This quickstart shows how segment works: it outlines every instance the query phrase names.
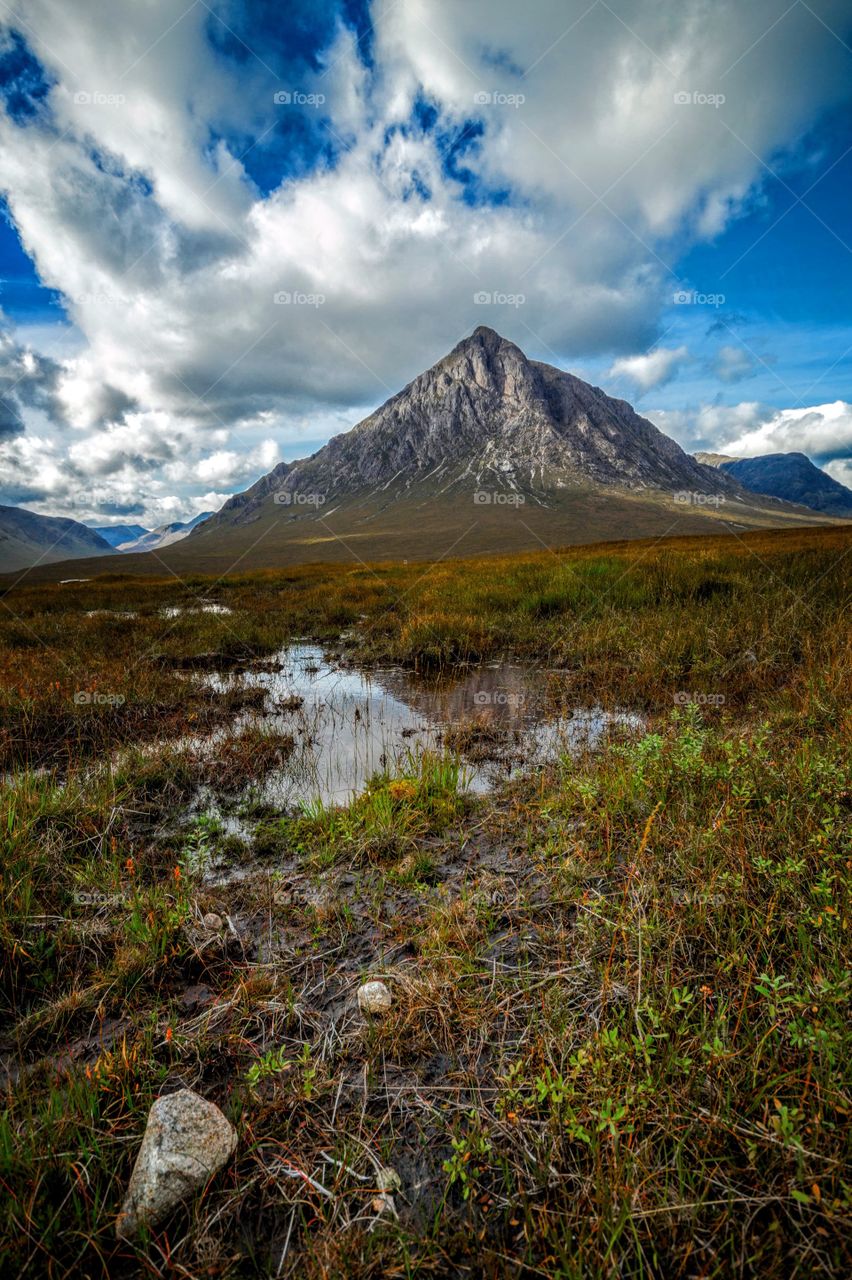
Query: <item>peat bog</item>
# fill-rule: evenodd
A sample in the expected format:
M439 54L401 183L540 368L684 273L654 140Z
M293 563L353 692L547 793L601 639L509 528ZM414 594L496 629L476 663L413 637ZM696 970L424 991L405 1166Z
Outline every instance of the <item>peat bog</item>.
M849 597L852 530L822 529L624 545L425 565L318 566L182 582L111 577L8 589L0 613L3 855L0 906L2 1269L5 1274L194 1276L575 1275L847 1275L850 1266L849 877L852 844ZM184 1086L217 1103L239 1131L236 1155L196 1198L135 1244L115 1240L115 1222L152 1101ZM385 982L393 1001L384 1017L363 1014L355 993L367 978Z

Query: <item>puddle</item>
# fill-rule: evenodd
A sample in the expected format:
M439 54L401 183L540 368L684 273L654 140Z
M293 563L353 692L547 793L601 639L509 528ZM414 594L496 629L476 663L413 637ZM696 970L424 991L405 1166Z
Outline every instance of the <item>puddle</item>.
M205 602L197 604L182 606L168 606L159 610L160 615L167 618L174 618L182 616L203 613L221 615L228 615L233 612L229 607L215 602Z
M397 668L362 670L337 664L313 644L290 645L256 669L196 676L218 692L256 687L265 691L264 709L241 714L233 724L237 730L254 724L295 735L296 746L284 769L269 775L259 789L260 797L280 808L293 808L320 798L325 803L344 803L363 790L374 773L411 773L411 755L423 749L454 750L463 758L468 789L484 793L514 773L536 767L560 755L594 749L611 727L642 729L642 717L628 712L569 707L569 673L504 662L470 669L449 677L428 678Z
M176 606L167 606L157 610L157 614L164 618L175 618L199 614L230 615L233 611L227 606L214 602L202 602L197 604ZM86 611L84 616L89 617L106 616L123 620L135 620L141 615L136 611L117 610L106 608L100 608ZM84 579L67 581L89 581Z
M130 611L114 610L103 608L85 611L84 616L88 618L103 616L109 617L120 620L133 620L139 617L138 612Z

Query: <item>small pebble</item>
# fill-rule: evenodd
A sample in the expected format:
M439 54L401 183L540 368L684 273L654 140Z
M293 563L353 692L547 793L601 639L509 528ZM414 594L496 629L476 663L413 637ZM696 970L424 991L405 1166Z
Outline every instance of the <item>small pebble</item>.
M391 1009L392 999L390 991L384 983L379 981L370 981L360 986L357 993L359 1007L364 1014L383 1015Z
M221 917L212 911L204 915L202 922L203 928L210 931L221 931L223 924Z

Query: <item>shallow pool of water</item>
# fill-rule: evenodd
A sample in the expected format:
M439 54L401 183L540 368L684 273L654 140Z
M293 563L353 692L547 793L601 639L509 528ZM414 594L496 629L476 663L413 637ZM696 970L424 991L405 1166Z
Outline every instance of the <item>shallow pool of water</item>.
M201 602L189 605L166 606L159 611L162 616L168 618L176 618L181 616L202 613L218 615L228 615L233 612L228 606L215 602Z
M361 670L330 658L317 645L296 643L254 670L198 676L216 690L253 687L265 690L264 710L240 715L236 728L258 723L295 736L296 746L284 769L267 777L261 789L262 797L279 806L291 807L320 798L325 803L343 803L362 790L377 772L411 773L411 755L423 749L456 750L465 762L467 788L482 793L519 770L527 770L560 756L595 748L610 728L641 729L641 717L626 711L571 707L569 673L509 662L473 667L439 678L425 678L399 668Z

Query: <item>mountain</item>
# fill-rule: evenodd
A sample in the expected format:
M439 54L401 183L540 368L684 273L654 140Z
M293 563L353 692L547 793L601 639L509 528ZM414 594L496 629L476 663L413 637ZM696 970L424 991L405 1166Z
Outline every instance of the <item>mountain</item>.
M607 541L830 523L824 516L745 490L733 476L695 460L624 401L548 364L529 360L517 346L483 326L362 421L305 460L282 463L176 543L159 547L156 556L141 554L146 538L124 552L122 573L218 573L322 561L351 563L470 556Z
M242 564L274 564L326 559L425 558L666 534L711 532L809 521L807 514L748 494L733 477L698 462L629 405L569 373L527 358L516 345L482 326L368 417L305 460L282 463L248 490L233 497L186 542L185 551L219 564L225 549Z
M852 490L835 480L799 451L764 455L752 458L730 458L723 455L697 454L697 459L715 466L734 478L745 488L752 492L770 495L785 501L799 504L826 515L852 518Z
M139 525L114 525L101 527L87 526L100 536L111 546L116 548L121 544L136 540L150 531Z
M160 526L150 531L142 530L141 536L117 544L117 549L123 553L140 552L158 550L186 538L199 524L210 518L213 513L208 511L201 513L188 522L174 522Z
M480 327L445 357L347 433L336 437L306 461L281 464L249 490L230 499L196 537L217 527L243 524L254 519L275 494L279 506L324 508L359 494L383 495L382 504L417 495L483 492L521 495L540 502L588 483L635 492L655 490L734 494L738 489L694 460L626 402L549 365L528 360L521 350L489 328Z
M25 509L12 506L0 506L0 572L15 571L37 565L112 554L112 547L104 538L86 526L71 519L43 516Z
M696 460L705 465L717 468L723 465L721 464L740 460L730 455L708 452L696 452L693 456Z

